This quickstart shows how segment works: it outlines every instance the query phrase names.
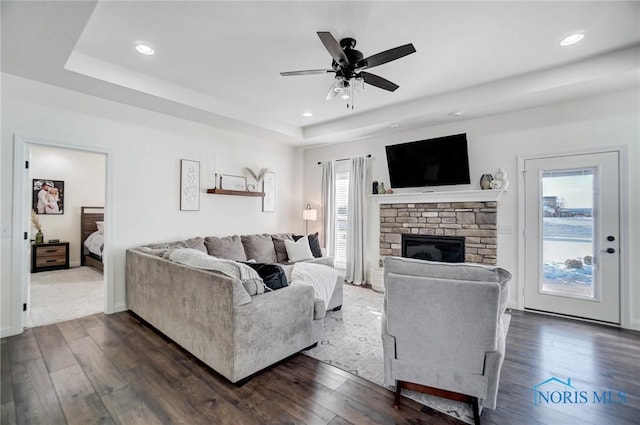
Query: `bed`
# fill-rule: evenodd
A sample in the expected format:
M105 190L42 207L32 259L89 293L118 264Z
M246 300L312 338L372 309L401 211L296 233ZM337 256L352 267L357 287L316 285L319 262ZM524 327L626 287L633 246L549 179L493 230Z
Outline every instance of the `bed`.
M81 265L93 267L103 272L103 264L102 259L104 255L103 249L104 245L104 236L101 228L104 224L104 207L89 207L83 206L81 209Z

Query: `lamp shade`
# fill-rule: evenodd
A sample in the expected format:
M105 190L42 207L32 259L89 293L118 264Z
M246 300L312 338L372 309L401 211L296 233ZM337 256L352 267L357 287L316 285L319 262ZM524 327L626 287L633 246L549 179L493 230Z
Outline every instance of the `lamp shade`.
M303 210L303 220L308 221L313 221L317 220L317 210L315 209L307 209Z

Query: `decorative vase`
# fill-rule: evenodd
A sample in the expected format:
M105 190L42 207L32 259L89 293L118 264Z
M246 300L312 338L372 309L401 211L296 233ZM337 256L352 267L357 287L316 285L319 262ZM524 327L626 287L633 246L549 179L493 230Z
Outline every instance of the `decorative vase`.
M494 177L490 174L483 174L481 177L480 182L480 186L482 190L487 190L491 188L491 183Z
M380 182L378 186L378 193L381 194L385 194L386 192L385 188L384 187L384 183L382 182Z
M35 236L35 243L36 245L40 245L44 243L44 236L41 230L38 230L38 231Z
M378 183L377 181L373 181L372 186L372 194L374 195L378 194Z
M497 182L497 189L506 190L509 186L509 182L507 178L507 174L503 167L499 167L499 168L496 173L496 176L494 182Z

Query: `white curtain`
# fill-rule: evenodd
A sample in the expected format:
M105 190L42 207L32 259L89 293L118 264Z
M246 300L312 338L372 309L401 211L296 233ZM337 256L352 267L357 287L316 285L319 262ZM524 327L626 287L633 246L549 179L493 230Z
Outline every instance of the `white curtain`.
M347 234L346 281L362 286L365 282L364 252L365 248L365 238L366 194L365 182L366 174L366 157L357 157L351 159L349 181Z
M328 161L323 163L322 174L322 208L324 244L325 247L329 256L335 257L335 167L333 161Z

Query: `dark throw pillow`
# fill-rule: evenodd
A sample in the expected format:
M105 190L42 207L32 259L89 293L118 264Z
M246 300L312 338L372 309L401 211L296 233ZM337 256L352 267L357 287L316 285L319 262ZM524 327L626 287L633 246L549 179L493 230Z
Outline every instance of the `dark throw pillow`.
M262 279L267 287L273 290L279 289L288 286L287 279L284 270L279 266L274 264L252 263L245 263L250 267L254 269Z
M319 233L317 232L314 234L309 234L308 237L310 249L314 257L317 258L322 257L322 252L320 247L319 238ZM293 240L296 241L304 236L302 235L293 235Z

